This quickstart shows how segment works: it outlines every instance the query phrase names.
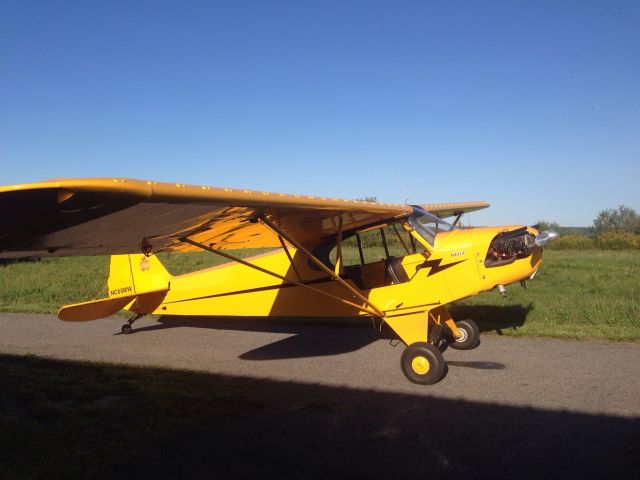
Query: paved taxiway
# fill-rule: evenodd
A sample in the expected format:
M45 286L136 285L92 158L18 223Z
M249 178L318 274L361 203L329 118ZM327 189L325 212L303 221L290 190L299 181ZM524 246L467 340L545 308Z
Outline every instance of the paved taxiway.
M378 332L366 326L332 322L323 325L294 322L267 323L208 319L146 318L137 322L132 335L119 334L122 317L80 324L63 323L48 315L0 314L0 353L198 370L206 372L208 385L224 399L234 390L235 400L250 406L239 415L200 426L198 432L181 432L166 449L153 453L164 459L160 467L151 462L126 462L127 467L140 469L135 478L207 478L215 471L218 478L361 478L376 479L403 478L522 478L640 478L640 343L581 342L485 335L478 350L463 352L450 349L444 353L450 369L443 381L427 388L406 382L398 365L403 346L390 346L389 331ZM7 382L0 394L0 415L11 386ZM219 408L213 395L211 408Z
M123 319L119 317L84 323L65 323L47 315L0 314L0 353L32 354L54 358L97 361L198 370L220 374L421 395L425 396L548 410L610 415L629 418L640 417L640 344L524 338L513 338L485 335L479 348L472 351L447 350L444 355L449 365L448 375L438 384L427 387L414 385L405 380L398 366L403 344L392 347L389 332L379 332L365 326L331 321L324 325L288 321L272 323L210 319L144 318L135 323L133 335L119 334Z

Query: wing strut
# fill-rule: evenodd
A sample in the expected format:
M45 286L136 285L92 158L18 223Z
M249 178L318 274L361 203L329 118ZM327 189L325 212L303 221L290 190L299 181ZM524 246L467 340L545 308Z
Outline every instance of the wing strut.
M320 290L302 282L290 279L271 271L219 250L193 240L187 237L181 237L181 241L223 257L277 278L291 284L302 287L356 308L376 316L384 317L383 313L375 307L371 308L354 303L345 299ZM370 302L365 299L365 305L372 305ZM345 284L344 280L339 279ZM364 297L358 294L360 298Z
M302 281L302 278L296 267L292 257L286 244L281 236L277 236L280 242L282 247L285 252L294 271L299 281Z
M339 275L344 273L343 265L342 250L342 243L343 223L343 219L341 215L339 218L339 223L337 237L336 248L337 246L336 255L336 262L334 272Z
M322 270L339 283L352 294L371 308L369 309L361 307L364 310L371 312L380 317L385 317L384 313L357 290L350 285L334 271L329 268L309 251L269 220L262 216L261 221L268 227L278 235L282 237L290 243L295 248L302 253Z

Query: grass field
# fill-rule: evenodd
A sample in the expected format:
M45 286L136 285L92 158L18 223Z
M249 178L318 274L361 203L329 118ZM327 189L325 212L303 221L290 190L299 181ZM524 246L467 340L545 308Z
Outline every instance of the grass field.
M640 253L636 251L563 250L545 252L545 261L535 280L530 282L527 291L516 285L509 287L507 299L494 292L483 294L452 306L452 313L458 318L472 317L479 322L483 331L507 335L528 335L583 339L640 340ZM35 313L54 313L60 305L106 296L106 280L108 273L108 257L77 257L5 264L0 266L0 311ZM224 259L207 253L164 254L160 257L172 274L179 274L221 263ZM246 251L235 252L243 257L260 252Z
M453 306L452 313L461 318L467 316L474 318L486 329L509 335L525 335L583 339L640 340L640 251L546 251L543 264L535 279L529 282L526 291L517 284L508 287L508 296L504 299L494 292L479 295Z

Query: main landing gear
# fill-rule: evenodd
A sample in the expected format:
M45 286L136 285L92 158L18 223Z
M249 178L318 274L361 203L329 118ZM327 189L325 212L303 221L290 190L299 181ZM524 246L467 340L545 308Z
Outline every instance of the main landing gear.
M144 315L142 314L137 314L126 321L128 322L124 324L121 328L122 335L123 334L131 334L133 330L132 329L132 324L138 319Z
M436 318L437 322L428 326L429 333L427 342L415 341L410 344L407 340L416 338L407 336L403 339L408 344L401 357L401 369L406 378L413 383L424 385L431 385L440 381L446 374L448 369L442 353L448 346L460 350L470 350L476 348L480 342L480 332L476 323L472 320L462 320L454 323L449 315L446 319Z
M448 342L450 347L459 350L470 350L476 348L480 342L480 333L479 328L473 320L469 319L456 322L455 323L460 335L456 338L451 334L452 341Z
M430 385L436 383L442 379L445 373L446 365L442 354L433 344L425 342L416 342L406 347L401 357L401 368L403 373L408 380L414 383L425 385Z

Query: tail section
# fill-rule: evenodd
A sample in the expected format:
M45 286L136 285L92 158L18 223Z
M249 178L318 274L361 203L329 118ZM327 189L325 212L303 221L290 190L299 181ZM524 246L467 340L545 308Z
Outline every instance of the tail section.
M108 285L109 297L116 297L135 294L164 289L168 288L171 279L170 275L156 256L152 256L148 257L141 254L136 254L132 255L115 255L111 256L110 267L110 275L108 281Z
M111 259L108 283L109 297L101 299L61 307L58 313L58 318L65 321L85 321L97 319L112 315L122 309L129 310L138 314L145 314L154 312L161 304L169 289L171 276L155 256L147 257L143 255L113 255Z

